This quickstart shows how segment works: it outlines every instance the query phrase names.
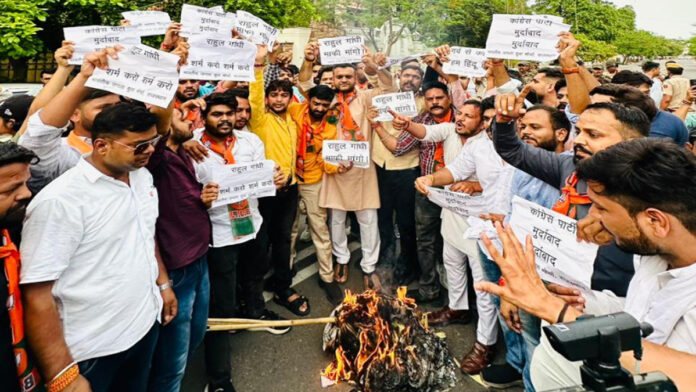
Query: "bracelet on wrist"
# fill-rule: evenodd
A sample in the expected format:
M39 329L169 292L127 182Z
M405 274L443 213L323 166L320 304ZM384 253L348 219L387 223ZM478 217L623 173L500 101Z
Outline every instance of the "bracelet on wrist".
M73 361L54 377L51 381L46 384L48 392L58 392L63 390L69 386L73 382L77 379L80 373L79 371L79 367L75 361Z
M691 101L687 99L684 99L682 102L683 105L686 105L691 106L696 101Z
M173 45L169 45L163 42L161 44L161 49L169 51L167 50L169 50L173 48Z
M556 323L562 323L565 317L565 315L569 307L569 303L567 302L566 301L558 316Z
M169 281L163 284L158 286L158 287L160 291L164 291L168 289L173 287L173 281L169 280Z

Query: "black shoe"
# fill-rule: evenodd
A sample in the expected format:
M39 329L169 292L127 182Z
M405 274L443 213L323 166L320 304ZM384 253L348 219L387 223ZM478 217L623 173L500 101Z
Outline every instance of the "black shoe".
M218 384L212 385L214 384L206 384L205 389L204 387L204 392L236 392L236 391L231 382L232 381L227 381L226 383Z
M415 300L417 304L421 304L432 303L439 300L441 298L440 297L439 293L431 297L427 297L422 295L419 289L410 289L412 290L408 290L406 296Z
M407 272L403 270L398 270L394 272L394 280L398 286L407 286L411 283L415 281L418 277L415 273Z
M325 282L320 279L319 282L319 286L325 291L328 301L335 306L338 306L343 300L344 295L339 285L334 281L329 283Z
M248 331L265 331L277 335L284 334L290 331L291 327L287 326L288 327L272 327L252 328ZM257 318L260 320L272 321L283 320L287 320L276 313L267 309L265 309L260 317Z
M485 386L494 389L505 389L514 386L523 385L522 374L517 371L514 367L507 363L504 364L492 365L486 368L481 371L481 378Z

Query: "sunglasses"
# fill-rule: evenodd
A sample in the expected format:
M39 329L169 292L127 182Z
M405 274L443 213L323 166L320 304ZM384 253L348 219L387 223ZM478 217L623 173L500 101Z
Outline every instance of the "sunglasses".
M123 146L133 151L134 155L138 155L143 154L151 145L154 149L163 136L159 135L154 138L150 140L143 142L137 144L137 145L133 146L111 139L115 143Z

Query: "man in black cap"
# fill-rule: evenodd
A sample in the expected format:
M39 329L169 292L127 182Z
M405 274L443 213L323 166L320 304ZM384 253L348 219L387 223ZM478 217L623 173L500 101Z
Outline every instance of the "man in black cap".
M0 143L11 141L15 142L18 138L17 134L21 127L26 117L30 107L34 99L34 97L30 95L17 95L11 97L0 103Z

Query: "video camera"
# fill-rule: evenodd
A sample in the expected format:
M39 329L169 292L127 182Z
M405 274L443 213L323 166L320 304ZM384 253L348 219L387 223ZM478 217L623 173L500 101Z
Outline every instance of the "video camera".
M589 315L582 316L574 322L556 324L543 327L544 331L552 347L570 361L583 361L581 368L582 385L558 390L558 392L582 392L586 391L605 392L641 391L662 392L678 391L675 385L666 375L659 372L632 375L620 365L619 359L623 351L633 351L637 362L642 358L642 338L647 336L654 330L648 323L640 323L628 313L621 312L604 316L596 317Z

